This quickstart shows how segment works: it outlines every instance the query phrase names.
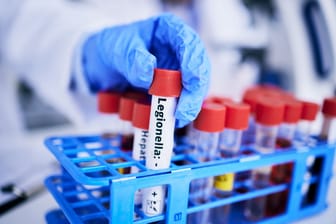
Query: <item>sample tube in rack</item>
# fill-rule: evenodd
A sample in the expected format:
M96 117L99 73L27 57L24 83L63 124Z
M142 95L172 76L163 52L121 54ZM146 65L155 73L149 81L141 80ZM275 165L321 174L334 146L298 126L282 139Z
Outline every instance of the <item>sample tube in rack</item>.
M303 106L301 102L296 100L285 100L284 102L285 106L284 115L283 121L279 127L279 131L277 141L277 145L281 148L285 148L291 146L294 138L296 128L301 116Z
M195 133L195 139L193 149L193 154L199 162L204 162L212 160L218 155L218 142L220 133L223 131L225 124L225 119L226 109L224 105L212 103L204 103L199 114L195 120L193 124ZM192 203L199 204L206 203L209 199L212 193L213 189L213 177L208 177L206 178L196 179L191 182L190 187L190 200ZM210 210L204 210L199 212L193 213L188 216L188 223L208 223L210 220Z
M102 92L98 92L97 97L98 111L100 112L99 121L99 126L104 130L100 130L102 131L102 137L105 138L109 138L114 137L119 134L120 127L119 126L120 121L117 115L119 110L120 93L109 91L100 91Z
M122 138L121 149L124 151L131 151L133 148L133 143L134 131L132 123L133 110L135 102L135 99L129 97L123 96L122 96L120 100L119 111L119 116L122 122L122 132L121 130Z
M136 160L142 160L144 161L146 156L146 152L148 149L148 140L149 134L148 130L149 126L150 108L150 103L144 102L136 102L134 106L133 112L132 123L134 127L134 138L133 143L132 158ZM135 205L137 205L141 204L142 200L141 192L139 189L135 194ZM131 173L136 173L140 170L137 167L133 166L131 168Z
M332 144L336 142L336 130L335 121L334 123L336 116L336 97L332 97L334 98L325 98L322 107L323 121L321 130L320 135L319 135L321 139L326 140L330 144Z
M237 155L241 145L242 136L242 132L248 127L250 108L248 104L228 102L224 105L226 105L226 110L225 129L221 132L219 140L219 150L221 157L228 158L233 157ZM214 185L215 195L220 198L231 196L234 186L235 173L227 173L220 176L215 177ZM224 205L226 206L217 207L213 209L211 217L212 223L228 223L228 218L230 210L230 205Z
M284 108L284 104L281 102L268 97L260 98L256 106L256 135L255 146L256 150L263 154L271 153L275 151L276 141L279 125L283 122ZM261 196L257 198L249 199L246 203L244 213L245 217L250 220L258 220L264 217L265 214L266 196ZM266 187L269 183L270 175L271 171L271 167L260 167L252 171L252 182L254 188L261 188Z
M299 144L301 144L305 145L310 144L310 140L309 142L311 131L311 127L313 122L316 118L318 110L319 110L319 106L317 103L306 101L301 101L302 103L302 107L301 120L299 121L295 135L295 140L297 140Z
M170 167L171 157L173 151L174 143L175 110L176 108L177 99L180 95L182 87L181 76L181 71L161 69L155 69L154 74L153 81L149 90L149 94L152 94L149 129L148 150L146 153L146 167L153 170L165 169ZM155 186L149 188L143 189L143 197L142 204L143 212L148 216L152 216L162 214L164 208L165 196L165 186Z
M295 132L296 128L301 116L302 110L302 103L296 100L290 99L284 99L285 108L283 121L280 125L276 144L277 146L277 150L283 150L287 148L292 146ZM272 216L284 213L287 205L288 194L288 190L287 190L276 193L267 196L267 206L266 212L267 216ZM282 164L272 166L270 181L273 184L289 183L291 181L293 168L293 162Z

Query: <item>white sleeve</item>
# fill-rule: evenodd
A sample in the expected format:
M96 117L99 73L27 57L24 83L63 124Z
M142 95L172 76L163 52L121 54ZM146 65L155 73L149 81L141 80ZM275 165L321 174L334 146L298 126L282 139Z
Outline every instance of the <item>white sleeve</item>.
M2 51L5 62L15 69L18 74L33 87L37 94L64 114L75 123L81 123L96 111L95 98L94 96L80 94L70 91L71 75L73 65L74 49L79 47L80 43L91 33L99 30L104 27L116 24L116 22L105 14L101 13L95 5L87 1L46 0L27 0L21 1L15 16L11 15L13 19L10 26L2 36L3 40ZM2 3L7 2L6 0L0 0L0 8Z

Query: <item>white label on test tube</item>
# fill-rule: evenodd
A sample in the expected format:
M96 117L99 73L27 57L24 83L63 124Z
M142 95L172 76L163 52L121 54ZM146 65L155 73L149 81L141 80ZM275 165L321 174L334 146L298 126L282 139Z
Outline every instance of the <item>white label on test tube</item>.
M145 160L146 153L148 141L148 130L138 128L134 128L134 134L133 149L133 153L132 155L134 160ZM141 191L139 190L135 192L135 203L136 205L141 204L142 198ZM131 173L138 173L139 171L139 169L137 167L133 166L131 168Z
M133 159L138 160L145 160L146 153L147 149L148 139L148 130L138 128L134 128L134 135L133 154ZM135 166L134 168L136 168Z
M176 104L176 97L168 97L152 96L152 102L151 107L149 131L150 135L148 140L148 150L146 156L146 167L150 169L157 170L162 169L169 168L172 153L174 144L174 132L175 118L174 116ZM164 186L158 186L149 188L143 190L143 209L146 215L157 215L163 212L163 203L165 196L165 190Z
M175 118L174 116L176 104L176 97L167 97L153 96L150 116L150 122L149 131L151 134L149 137L149 148L146 161L146 167L155 170L169 168L170 164L170 161L174 144L174 132Z

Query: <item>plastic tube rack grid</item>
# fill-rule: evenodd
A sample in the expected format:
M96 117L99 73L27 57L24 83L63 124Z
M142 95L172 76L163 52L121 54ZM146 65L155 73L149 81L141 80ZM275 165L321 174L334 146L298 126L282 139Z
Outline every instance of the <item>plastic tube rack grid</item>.
M58 160L64 169L63 175L47 177L45 184L60 206L70 223L152 223L160 220L169 224L186 223L187 215L191 213L228 204L238 204L245 200L282 191L289 190L287 205L285 213L255 222L247 221L242 218L242 214L231 217L236 220L231 223L286 223L319 213L327 208L326 199L329 183L332 176L332 168L335 146L320 142L311 147L290 148L276 153L262 155L252 150L247 156L243 154L235 158L229 159L219 159L212 161L199 163L196 158L186 154L176 154L172 159L172 164L169 169L154 171L146 169L143 162L133 160L129 154L122 151L116 146L120 140L119 136L109 139L104 139L99 136L68 136L66 137L54 137L46 139L45 144ZM261 189L254 189L249 186L239 186L239 182L237 182L234 193L231 197L225 198L212 197L209 202L201 204L193 204L189 202L189 184L194 179L220 175L226 173L235 173L249 170L259 167L293 162L293 170L291 182L268 186ZM139 189L161 185L167 185L168 193L165 204L165 213L154 217L146 217L140 208L134 208L134 193ZM301 193L301 189L305 183L304 176L307 170L307 160L312 156L316 158L315 162L319 167L310 179L308 184L315 187L316 199L307 206L303 206L303 197ZM132 174L123 174L123 171L132 166L139 167L140 172ZM175 152L182 152L189 146L181 145L175 148ZM243 187L248 190L242 192L238 191Z

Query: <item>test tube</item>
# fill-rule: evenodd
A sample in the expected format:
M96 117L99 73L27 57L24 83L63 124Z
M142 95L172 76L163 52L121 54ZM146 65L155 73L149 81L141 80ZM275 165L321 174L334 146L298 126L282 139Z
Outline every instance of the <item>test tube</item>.
M322 107L323 120L322 127L320 134L320 138L327 141L330 145L336 142L336 134L335 123L334 121L336 117L336 97L332 97L334 98L328 98L324 99L324 101Z
M131 151L133 148L133 143L134 131L132 123L133 110L135 102L136 101L132 98L124 96L122 96L120 100L119 111L119 116L122 122L122 132L121 130L122 135L122 139L121 148L124 151Z
M312 124L316 117L317 113L319 109L319 105L313 102L305 101L301 101L302 103L302 108L301 119L298 124L297 129L295 133L295 139L299 141L297 143L305 145L310 144L310 140L309 142L311 132L311 128Z
M97 93L97 105L99 113L100 111L99 122L99 126L104 130L100 130L102 131L102 137L105 138L112 138L119 134L118 129L120 129L118 124L120 121L117 115L119 109L120 93L109 91L102 91Z
M277 141L277 149L280 150L290 147L292 145L295 132L297 124L300 119L302 111L302 103L296 100L291 100L285 99L284 102L285 106L283 122L280 124L279 129ZM286 208L287 204L288 194L288 190L287 190L273 194L267 196L267 210L266 212L267 216L271 216L280 214L284 212ZM274 184L288 183L291 181L293 166L293 162L272 166L270 181Z
M275 151L276 141L278 129L279 126L283 120L284 110L284 104L280 101L268 97L260 98L256 106L256 135L255 146L256 150L261 153L266 154L271 153ZM246 206L244 212L245 217L250 220L259 220L264 217L265 214L266 196L261 196L259 197L250 199L246 201ZM269 183L270 175L271 171L271 167L261 167L252 171L252 181L254 188L262 188L266 187Z
M147 149L148 151L148 140L149 134L148 130L149 126L150 108L150 104L146 102L136 102L134 106L133 112L132 123L134 127L134 138L133 145L132 158L136 160L145 160L146 154ZM135 205L139 205L142 201L142 197L141 192L139 189L135 194ZM138 167L132 165L131 169L131 173L136 173L139 171Z
M233 157L237 155L241 145L242 136L242 132L248 127L250 108L250 106L242 103L227 102L225 103L226 109L225 130L221 132L219 139L219 149L221 156L225 158L229 158ZM232 193L234 187L234 183L235 173L228 173L215 177L214 184L215 195L220 198L229 197ZM223 224L228 223L228 218L230 210L230 205L227 205L219 207L215 207L212 212L212 223L219 223Z
M173 151L174 141L175 110L177 99L180 95L182 87L181 76L181 71L161 69L155 69L154 74L153 81L149 90L149 92L152 96L151 105L149 129L148 150L146 153L146 167L153 170L165 169L170 167L171 157ZM153 187L143 189L143 197L142 204L143 212L148 216L152 216L162 214L164 208L165 192L165 186L155 186Z
M203 162L209 161L215 159L216 156L218 156L218 148L219 134L223 131L225 124L225 119L226 109L224 105L212 103L204 103L199 114L195 120L193 124L195 131L195 136L194 155L198 161ZM197 179L193 180L190 185L190 200L196 204L200 204L208 202L213 190L213 177L206 177L208 178ZM210 210L204 210L199 212L193 213L188 216L188 223L208 223L210 220Z
M280 148L286 148L291 146L292 145L292 141L294 138L296 128L301 116L303 106L302 103L296 100L284 100L285 108L283 121L280 126L278 135L277 144Z

